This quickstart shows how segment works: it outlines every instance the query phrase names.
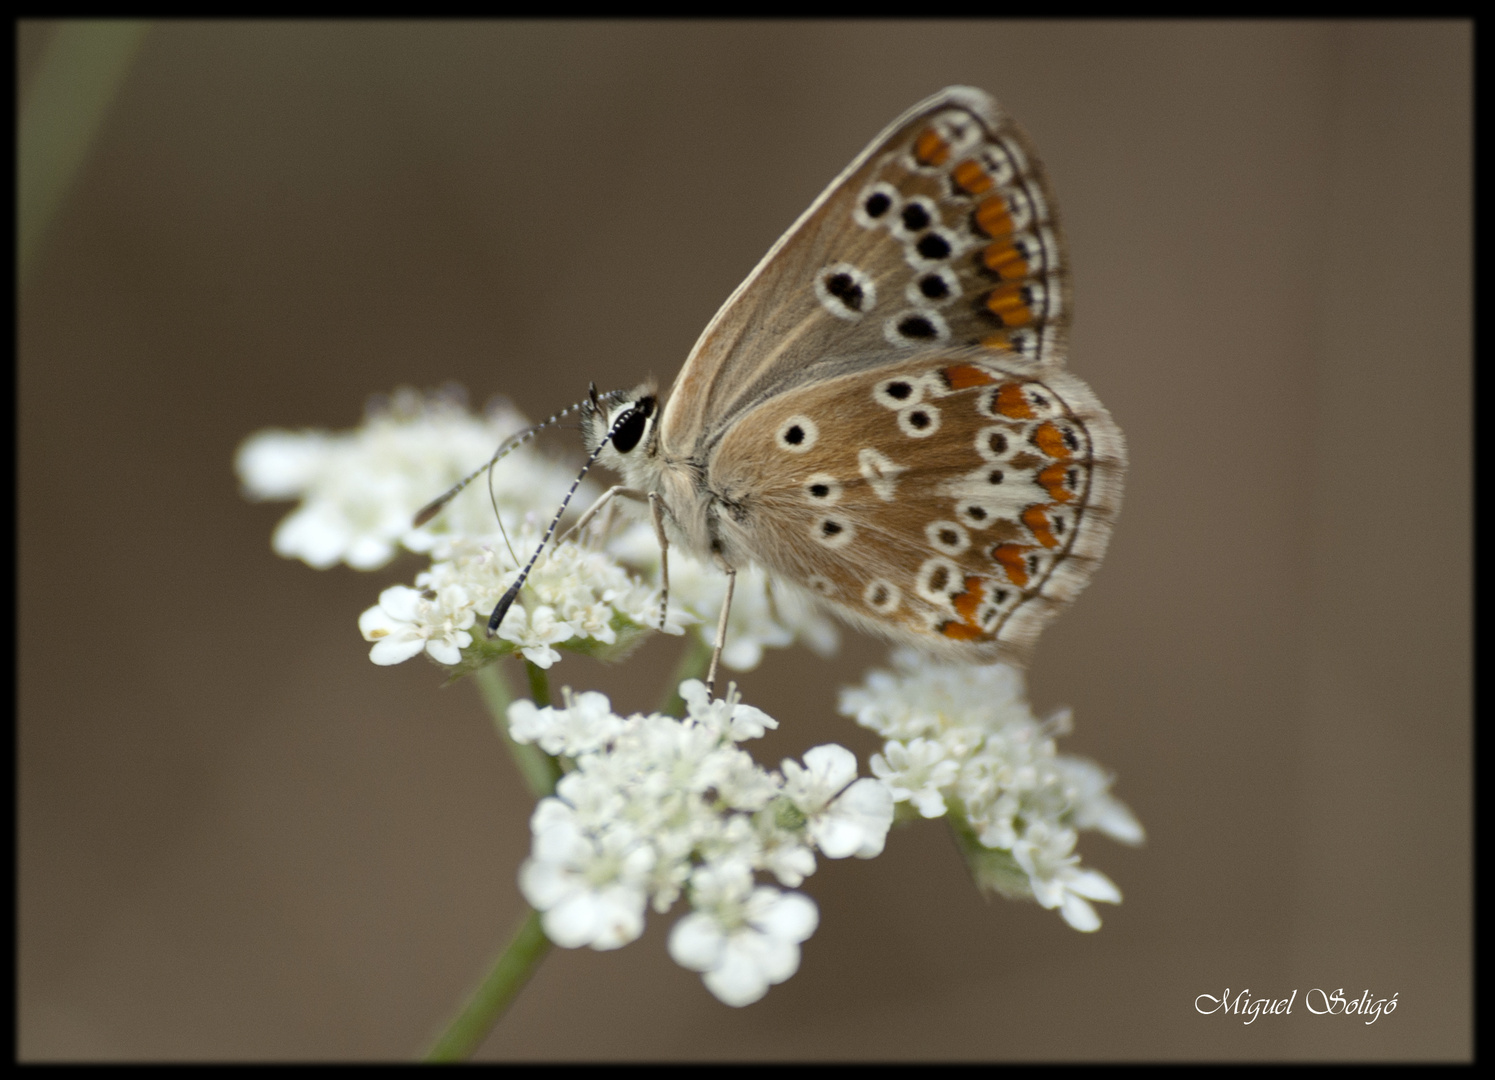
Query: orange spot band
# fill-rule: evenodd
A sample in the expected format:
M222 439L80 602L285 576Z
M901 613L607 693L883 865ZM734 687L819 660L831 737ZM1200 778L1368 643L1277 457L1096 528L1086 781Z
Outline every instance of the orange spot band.
M1021 519L1041 545L1047 548L1054 548L1059 546L1059 542L1053 534L1045 506L1038 504L1023 510Z
M972 365L960 364L944 369L942 373L947 384L953 391L964 390L972 387L990 384L996 381L989 373L978 367Z
M1030 273L1029 265L1025 257L1009 242L999 242L987 246L983 253L983 262L987 269L1008 281L1015 281L1028 277Z
M1007 383L998 388L996 400L996 411L1009 418L1016 419L1033 419L1034 414L1024 392L1023 383Z
M968 194L973 195L982 194L994 186L994 181L976 161L967 159L955 166L951 174L955 184Z
M1013 233L1014 225L1006 201L999 195L992 195L983 200L978 206L974 215L976 225L992 239L1002 239Z
M964 623L975 625L976 613L985 596L985 591L982 586L982 579L974 576L969 576L964 579L964 591L954 597L954 607Z
M1032 437L1032 442L1045 454L1051 458L1066 459L1072 456L1071 450L1065 441L1062 432L1051 422L1044 422L1035 431Z
M976 639L985 636L983 631L978 627L953 620L949 620L942 624L939 629L940 634L954 640L967 641Z
M1009 580L1019 588L1027 586L1029 578L1025 553L1031 549L1032 545L1002 544L992 549L991 556L1006 573Z
M1047 467L1037 475L1038 481L1046 490L1055 502L1064 503L1072 500L1075 496L1068 486L1068 466L1062 463L1056 463Z
M921 133L916 140L914 155L919 163L926 166L940 166L949 158L950 150L948 145L938 133L931 128Z

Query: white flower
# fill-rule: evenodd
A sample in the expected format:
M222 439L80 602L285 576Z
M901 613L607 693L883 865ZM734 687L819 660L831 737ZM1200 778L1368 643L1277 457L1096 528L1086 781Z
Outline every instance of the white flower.
M682 966L701 972L706 986L725 1004L741 1007L761 999L769 987L790 978L799 967L800 944L812 935L818 923L818 912L812 900L798 893L785 893L768 886L753 887L751 872L739 863L702 866L691 876L692 898L696 910L676 923L669 940L670 955Z
M300 559L321 570L342 561L356 569L373 569L388 563L400 545L417 552L430 550L440 537L450 535L492 536L497 530L486 482L478 481L451 502L436 519L421 529L412 529L413 514L491 456L503 439L528 426L526 420L507 403L497 403L482 417L471 414L453 391L423 396L403 389L385 404L372 406L362 428L340 433L264 431L244 441L235 463L247 496L262 500L302 498L302 505L279 524L272 542L277 554ZM554 513L575 472L547 461L526 445L506 456L491 473L495 501L506 517L518 517L529 511Z
M621 732L624 722L612 712L607 696L595 691L574 695L567 687L564 691L565 707L559 710L549 707L540 710L529 699L520 699L509 706L508 715L511 736L518 744L536 743L551 756L563 755L572 757L601 749Z
M556 944L573 948L585 945L601 950L617 948L636 939L642 933L647 895L645 884L654 859L653 848L624 829L615 829L599 835L589 835L578 826L573 808L558 799L550 798L541 801L531 822L535 841L532 856L522 865L519 882L527 900L541 912L546 935Z
M1055 829L1048 822L1038 821L1031 824L1025 835L1012 846L1012 855L1028 875L1035 899L1046 909L1058 908L1063 918L1075 929L1087 932L1097 930L1102 923L1088 900L1120 904L1122 897L1116 886L1099 871L1083 870L1078 866L1078 857L1072 853L1077 836L1073 829Z
M393 586L380 593L379 604L363 613L358 623L365 640L376 642L369 657L375 664L388 665L400 663L424 651L437 661L449 665L455 664L461 659L461 650L471 644L472 638L466 629L476 621L468 599L461 587L449 587L428 598L417 590L401 586Z
M959 763L948 756L946 749L939 741L916 737L906 744L896 741L886 742L883 752L872 757L870 767L874 775L888 786L895 802L910 801L924 818L944 816L947 808L942 791L953 784L959 773Z
M690 679L680 684L679 693L686 705L688 718L716 735L725 735L735 742L762 737L766 731L778 727L777 721L757 708L741 704L735 684L730 684L726 699L711 699L704 683L696 679Z
M1053 763L1065 780L1073 808L1072 819L1075 828L1098 830L1121 842L1133 845L1141 844L1145 837L1143 828L1128 808L1108 792L1113 779L1094 762L1077 757L1057 756Z
M857 763L851 752L834 743L813 748L805 753L803 767L788 759L781 764L785 794L806 818L810 837L824 854L831 858L843 858L853 855L864 858L874 857L882 852L893 817L894 794L886 785L877 779L856 779Z

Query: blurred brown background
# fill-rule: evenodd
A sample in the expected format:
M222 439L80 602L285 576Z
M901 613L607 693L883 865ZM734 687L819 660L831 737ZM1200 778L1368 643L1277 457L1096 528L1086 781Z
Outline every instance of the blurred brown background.
M1078 301L1072 362L1125 428L1133 462L1109 561L1082 600L1046 636L1030 676L1035 706L1074 705L1077 729L1062 748L1102 761L1150 834L1139 851L1087 833L1080 851L1126 894L1088 937L1035 905L981 901L938 823L896 831L883 858L826 864L805 886L823 912L798 974L753 1008L729 1010L666 956L667 917L621 952L555 951L480 1053L491 1059L1465 1059L1471 1054L1470 474L1471 26L1457 23L442 24L156 24L149 32L31 266L19 303L19 1051L24 1058L409 1058L438 1030L518 920L529 800L469 685L444 690L432 665L374 668L355 621L385 585L412 578L414 558L376 574L318 573L272 556L268 537L288 506L242 502L230 464L238 441L263 426L353 426L369 394L454 380L543 416L585 390L672 376L711 313L822 186L894 115L947 83L984 86L1022 120L1043 152L1066 218ZM755 750L768 763L823 741L875 745L834 712L835 692L884 655L882 645L850 639L836 662L780 652L739 681L784 727ZM621 670L566 658L555 680L607 689L626 710L652 704L679 645L659 640ZM1200 1016L1193 999L1225 989L1299 998L1290 1018ZM1374 1025L1303 1010L1313 988L1398 997L1399 1010ZM22 101L54 25L21 24L17 44Z

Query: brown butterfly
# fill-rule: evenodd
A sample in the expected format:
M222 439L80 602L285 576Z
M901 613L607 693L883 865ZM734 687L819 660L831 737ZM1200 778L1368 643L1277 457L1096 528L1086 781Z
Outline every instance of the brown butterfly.
M753 560L781 580L809 590L850 623L954 660L1026 662L1041 629L1086 585L1104 553L1120 501L1126 457L1122 433L1087 386L1064 369L1070 296L1064 244L1044 173L1025 133L982 90L952 86L914 107L874 140L787 231L715 316L694 347L662 408L651 385L597 397L582 406L583 432L592 456L622 473L628 484L608 493L651 502L662 547L668 537L728 572Z

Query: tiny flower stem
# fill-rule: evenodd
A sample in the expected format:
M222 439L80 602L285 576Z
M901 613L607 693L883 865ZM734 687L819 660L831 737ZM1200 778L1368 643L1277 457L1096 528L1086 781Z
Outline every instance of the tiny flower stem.
M661 714L678 718L684 715L685 706L678 689L681 682L694 678L702 678L707 671L714 648L695 634L688 634L685 649L668 685L668 690L658 710Z
M542 708L549 707L552 703L546 670L541 668L532 662L526 660L525 664L532 700L537 707Z
M527 786L537 799L553 793L555 785L561 774L559 764L537 746L516 743L509 735L506 710L514 698L498 664L490 664L476 671L475 677L496 729L507 747Z
M425 1057L426 1062L446 1062L466 1060L481 1044L550 949L551 944L544 934L538 912L531 910L506 948L461 1010L432 1045Z

